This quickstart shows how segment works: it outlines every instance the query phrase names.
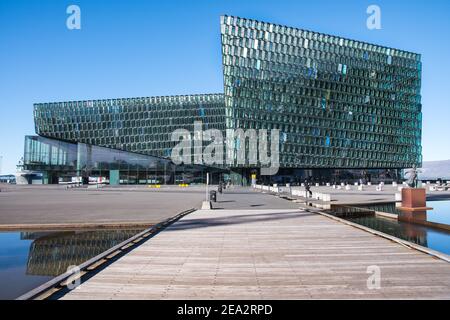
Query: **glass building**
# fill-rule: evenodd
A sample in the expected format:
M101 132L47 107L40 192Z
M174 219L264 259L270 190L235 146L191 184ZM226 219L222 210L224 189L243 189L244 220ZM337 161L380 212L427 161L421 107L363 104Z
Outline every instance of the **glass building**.
M221 16L221 29L226 117L227 128L280 129L280 164L282 168L309 169L322 168L345 169L399 169L421 164L421 57L417 54L295 28L236 17Z
M227 129L280 129L280 170L276 176L257 178L274 182L296 182L310 176L319 180L398 179L402 169L421 165L421 55L410 52L295 28L231 16L222 16L220 26L222 49L224 94L213 94L78 101L34 104L34 114L37 137L26 137L24 164L26 169L46 171L47 182L55 182L65 175L89 176L106 172L109 179L115 183L148 183L155 180L164 183L189 182L177 174L181 166L175 166L169 159L172 148L178 143L170 140L172 132L177 129L186 129L193 134L195 121L201 121L204 129L217 129L224 133ZM262 164L236 163L214 169L222 174L227 173L235 183L247 184ZM205 171L213 168L181 165L183 172L190 172L189 179L201 182ZM248 143L238 141L248 150Z
M44 183L55 183L68 180L72 177L83 177L85 182L90 177L102 177L111 184L137 184L200 183L204 182L207 170L212 173L213 181L217 181L221 168L209 168L199 165L176 165L170 160L171 150L178 142L171 140L172 132L179 128L194 132L194 121L201 121L204 129L213 128L223 131L225 127L225 114L222 94L195 95L133 98L43 103L34 105L34 114L37 137L25 137L24 170L44 172Z
M194 121L202 121L205 129L212 128L223 131L225 127L225 119L223 94L198 95L115 99L65 102L34 104L34 111L36 133L41 136L72 142L77 142L109 148L166 158L170 157L172 148L178 143L170 140L172 132L178 129L185 129L194 132Z

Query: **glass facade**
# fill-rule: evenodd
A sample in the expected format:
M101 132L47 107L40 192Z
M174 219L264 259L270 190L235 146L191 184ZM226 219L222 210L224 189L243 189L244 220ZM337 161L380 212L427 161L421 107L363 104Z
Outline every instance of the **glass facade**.
M178 143L171 141L171 133L177 129L186 129L194 133L194 121L202 121L204 130L211 128L225 131L225 114L223 98L222 94L198 95L135 98L63 102L34 104L34 112L36 133L42 136L73 142L77 142L160 157L170 157L171 150Z
M23 166L24 170L45 172L44 178L46 183L56 183L64 181L70 181L70 177L101 177L110 180L114 174L118 175L118 184L150 184L189 183L204 183L206 172L206 167L193 165L187 166L175 166L170 160L161 158L80 143L73 143L37 136L26 136ZM213 173L212 177L217 181L220 170L207 170Z
M48 168L52 168L56 170L67 171L77 171L77 145L72 143L35 136L26 136L25 139L23 165L25 170L47 170Z
M226 117L226 128L261 129L280 129L280 165L285 168L405 168L421 164L421 57L417 54L299 29L230 16L221 16L221 29Z
M122 183L143 183L151 181L174 182L203 181L205 166L176 166L168 160L177 141L171 141L171 134L178 129L187 129L195 141L194 121L202 121L204 130L217 129L224 133L228 129L280 129L280 171L278 178L282 180L312 176L320 180L339 179L357 179L367 176L364 170L373 170L372 177L396 179L400 169L422 165L421 58L418 54L305 30L231 16L221 16L221 30L224 94L212 94L39 103L34 105L35 130L40 137L27 137L25 147L25 168L44 168L48 171L75 172L79 175L107 172ZM244 183L263 164L235 164L227 167ZM198 148L193 148L193 159L197 158ZM203 147L212 143L204 140ZM180 169L185 176L177 175ZM236 140L235 149L241 142ZM168 176L167 171L176 172Z

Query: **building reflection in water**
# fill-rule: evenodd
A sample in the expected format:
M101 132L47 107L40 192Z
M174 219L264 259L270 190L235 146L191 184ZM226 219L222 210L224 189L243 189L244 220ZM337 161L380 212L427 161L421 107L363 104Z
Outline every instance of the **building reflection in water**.
M427 211L406 211L401 210L398 215L398 220L401 221L416 223L422 223L427 222Z
M420 245L428 248L427 233L427 228L417 225L406 222L392 220L380 217L369 216L367 217L357 217L346 220L348 220L382 232Z
M57 276L66 272L68 267L72 265L78 265L97 255L126 240L143 230L144 229L110 229L106 230L78 231L50 232L21 232L21 240L33 240L28 256L27 267L27 275L52 276Z

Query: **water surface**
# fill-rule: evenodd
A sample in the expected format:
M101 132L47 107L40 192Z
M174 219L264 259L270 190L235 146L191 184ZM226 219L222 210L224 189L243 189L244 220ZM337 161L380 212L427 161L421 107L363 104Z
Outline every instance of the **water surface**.
M109 230L70 231L6 232L0 232L0 299L13 299L46 282L54 277L66 272L69 266L78 265L139 233L143 229L107 229Z
M427 211L427 221L432 222L450 225L450 201L447 200L443 201L427 201L427 206L434 209ZM393 203L381 204L364 205L358 206L365 208L377 211L385 212L390 213L399 214L400 210L396 208L395 202L391 202Z
M446 230L414 223L376 216L373 211L371 214L367 209L375 211L387 212L388 213L399 214L400 212L396 207L395 203L379 204L360 206L367 211L360 210L350 207L336 207L331 209L329 213L337 215L344 219L370 228L425 247L450 255L450 232ZM426 221L450 225L450 201L428 201L427 205L435 210L427 211L426 216Z

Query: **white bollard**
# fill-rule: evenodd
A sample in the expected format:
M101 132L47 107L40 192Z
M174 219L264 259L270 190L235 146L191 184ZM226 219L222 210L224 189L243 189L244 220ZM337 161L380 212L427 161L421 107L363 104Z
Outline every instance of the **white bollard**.
M354 186L358 186L359 184L360 183L356 182L355 181Z
M401 202L402 200L402 193L395 193L395 201L397 202Z
M326 186L329 187L330 187L330 183L326 183Z
M315 186L318 187L321 185L318 183L316 183Z
M350 185L346 185L345 188L345 190L351 190L351 186Z
M342 188L343 187L345 186L345 183L342 183L340 184Z
M363 191L364 189L363 190L363 185L359 185L358 188L359 191Z
M370 182L368 182L367 185L370 186L373 184Z
M397 182L393 182L392 185L392 186L396 188L398 186Z

